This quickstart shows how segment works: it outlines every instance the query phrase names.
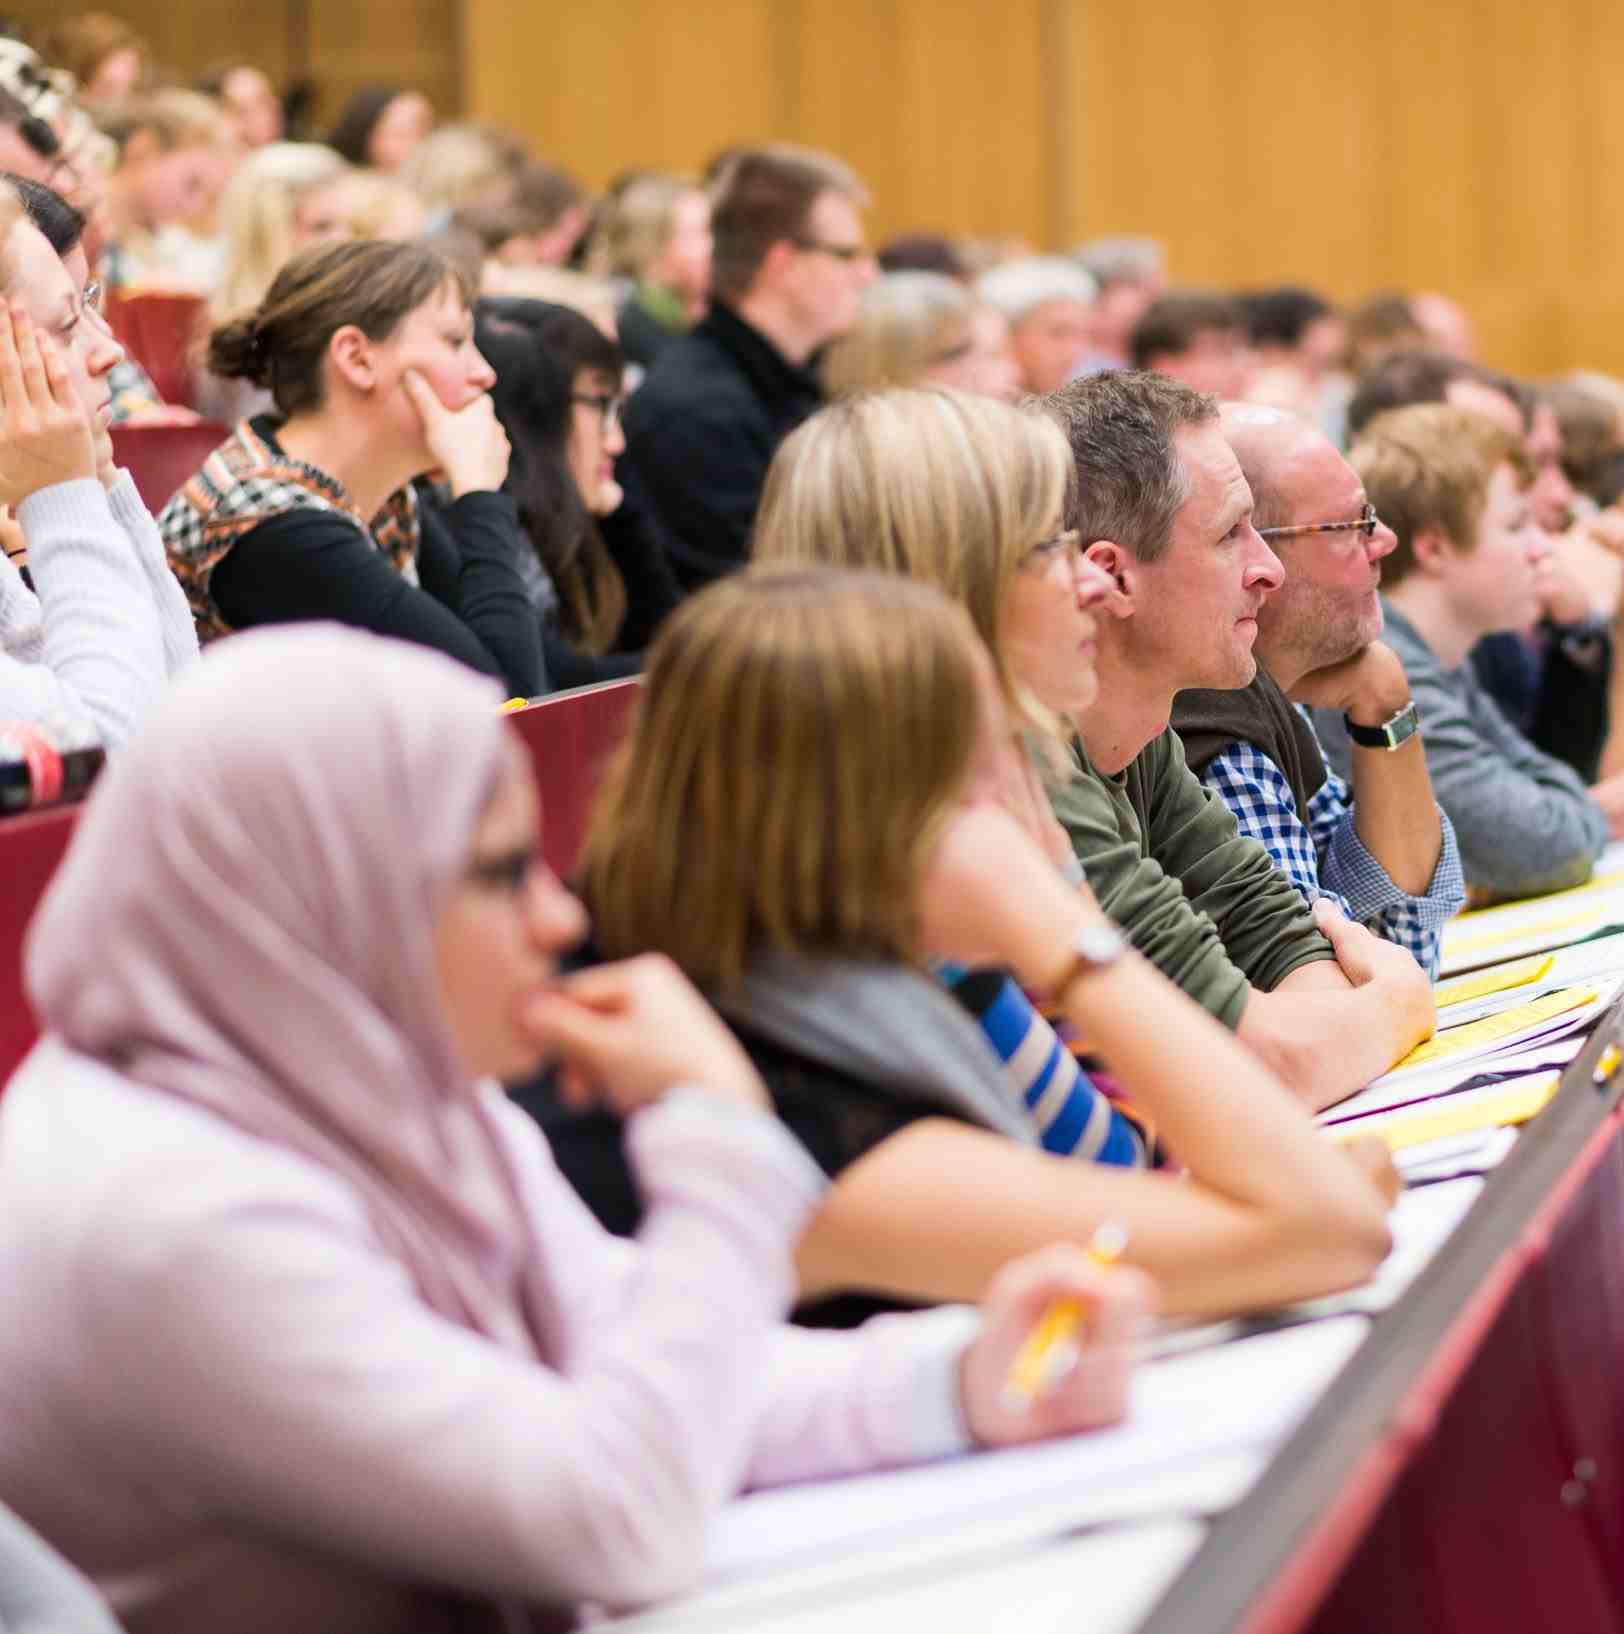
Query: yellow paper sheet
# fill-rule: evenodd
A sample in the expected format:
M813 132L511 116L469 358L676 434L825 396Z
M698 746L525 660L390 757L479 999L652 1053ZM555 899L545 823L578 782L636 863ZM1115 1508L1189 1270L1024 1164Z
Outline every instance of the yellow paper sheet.
M1599 996L1596 988L1580 986L1557 990L1516 1007L1454 1029L1417 1046L1394 1066L1394 1071L1432 1063L1483 1048L1524 1029L1594 1001Z
M1555 1071L1495 1090L1462 1096L1459 1105L1451 1106L1447 1097L1430 1107L1412 1108L1395 1114L1338 1127L1334 1138L1341 1143L1372 1136L1383 1140L1391 1151L1478 1130L1527 1122L1553 1098L1562 1075Z
M1555 962L1555 953L1510 962L1486 969L1475 974L1439 984L1434 991L1435 1006L1440 1009L1456 1004L1480 999L1521 986L1530 985L1548 974Z

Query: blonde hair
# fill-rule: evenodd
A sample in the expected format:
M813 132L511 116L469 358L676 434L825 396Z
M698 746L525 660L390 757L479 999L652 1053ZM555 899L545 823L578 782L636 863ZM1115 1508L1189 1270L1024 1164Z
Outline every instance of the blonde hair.
M343 211L350 227L357 237L402 240L421 236L426 209L418 195L404 182L394 175L374 170L351 168L345 182Z
M933 584L964 606L993 659L997 679L1016 719L1054 742L1061 737L1060 725L1013 673L1004 650L1000 619L1012 581L1033 547L1062 524L1074 467L1064 435L1048 417L982 397L939 388L895 388L849 396L826 407L798 428L780 447L770 467L754 531L753 558L761 563L813 563L883 570Z
M603 276L645 282L650 268L666 249L671 237L676 206L684 198L704 191L696 179L668 172L654 171L639 173L603 201L588 260L592 271Z
M962 610L928 587L885 575L806 568L750 571L719 582L678 607L651 646L634 725L600 787L583 853L582 875L600 949L609 957L663 951L700 985L722 992L738 984L752 955L767 950L913 960L917 955L916 901L923 863L968 774L977 712L974 632Z
M1490 482L1500 464L1509 464L1523 487L1531 474L1518 439L1494 421L1474 411L1443 404L1419 404L1388 411L1371 421L1349 452L1349 459L1365 485L1367 500L1397 537L1397 546L1382 562L1383 585L1398 583L1415 568L1414 539L1427 528L1440 528L1459 552L1473 550Z
M198 92L172 88L133 98L98 115L98 126L114 143L121 157L131 137L142 131L151 132L164 152L201 146L222 147L231 145L235 139L229 120L217 100Z
M469 123L441 125L414 148L399 174L430 213L478 203L507 203L511 198L524 156L523 146L504 131Z
M975 298L960 281L929 271L901 271L881 277L865 291L856 325L827 349L822 366L823 385L832 396L877 387L915 385L925 371L958 348L968 347Z
M259 306L276 274L294 252L295 220L299 203L305 196L348 175L351 168L339 154L322 144L281 142L268 145L247 156L221 194L218 222L227 250L223 274L209 306L214 322Z

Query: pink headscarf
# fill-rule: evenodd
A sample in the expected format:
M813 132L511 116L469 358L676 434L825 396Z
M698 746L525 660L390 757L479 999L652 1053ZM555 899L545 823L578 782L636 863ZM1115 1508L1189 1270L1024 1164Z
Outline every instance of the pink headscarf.
M545 1295L524 1273L535 1257L517 1179L494 1119L500 1089L471 1081L458 1063L439 997L431 935L438 904L462 866L478 818L507 764L496 686L437 653L328 624L249 633L218 644L104 774L30 931L25 962L30 996L46 1031L137 1083L206 1108L245 1132L335 1171L361 1195L382 1241L410 1268L424 1301L447 1318L528 1355L544 1353Z

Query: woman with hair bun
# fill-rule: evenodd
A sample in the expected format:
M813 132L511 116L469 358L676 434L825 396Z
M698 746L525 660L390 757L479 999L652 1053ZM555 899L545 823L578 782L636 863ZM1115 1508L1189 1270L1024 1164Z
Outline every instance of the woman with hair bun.
M502 492L510 450L488 395L494 375L474 344L469 294L446 261L421 245L370 241L317 246L297 256L278 274L258 308L214 329L206 358L212 373L269 390L276 412L244 421L165 508L158 523L204 641L258 624L327 618L428 645L501 679L509 693L528 697L547 690L539 633L518 565L524 545L512 499ZM424 505L412 483L437 471L450 495L444 505Z

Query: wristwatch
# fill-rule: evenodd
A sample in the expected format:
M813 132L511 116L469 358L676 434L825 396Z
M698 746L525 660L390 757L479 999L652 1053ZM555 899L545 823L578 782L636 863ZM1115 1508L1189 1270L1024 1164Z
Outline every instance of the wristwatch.
M1413 699L1381 725L1373 727L1360 725L1344 713L1344 723L1350 739L1361 747L1395 750L1409 740L1420 729L1420 718L1417 705Z
M1076 934L1070 944L1071 960L1057 980L1052 984L1049 995L1051 1000L1058 1003L1075 982L1084 976L1098 972L1116 963L1129 945L1121 930L1107 923L1095 923L1086 926Z

